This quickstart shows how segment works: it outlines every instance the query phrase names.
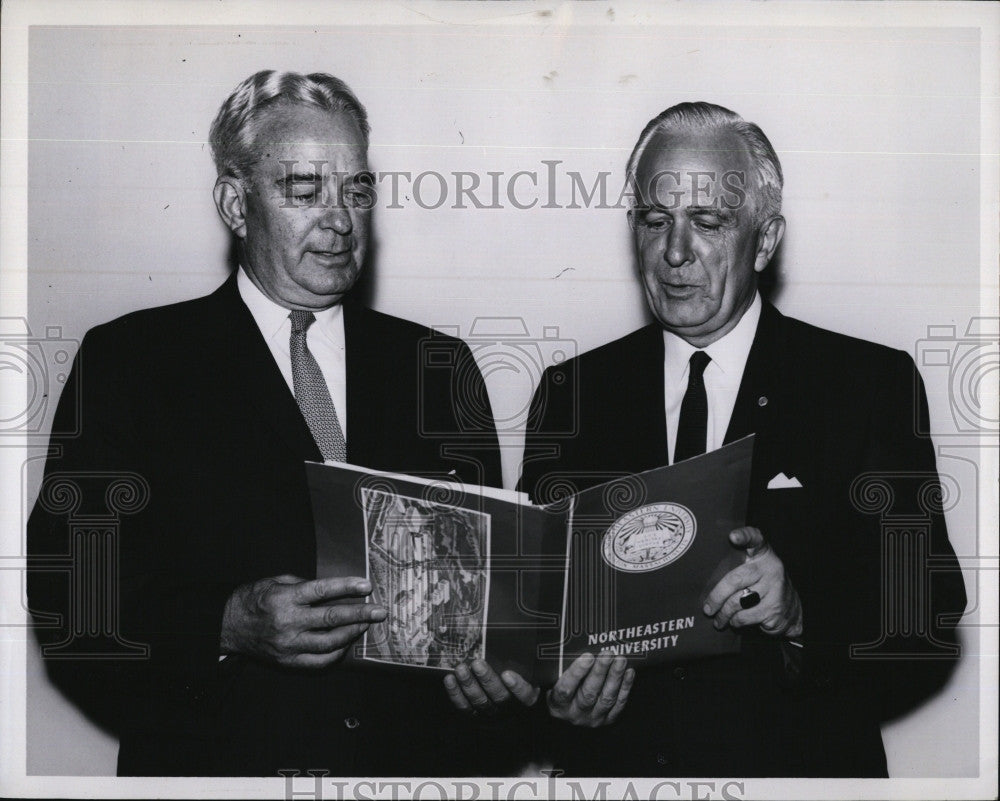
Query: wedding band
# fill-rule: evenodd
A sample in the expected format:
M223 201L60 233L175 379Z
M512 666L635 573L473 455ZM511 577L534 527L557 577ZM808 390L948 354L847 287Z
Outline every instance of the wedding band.
M749 609L758 605L761 599L758 593L748 588L744 588L739 600L740 605L742 609Z

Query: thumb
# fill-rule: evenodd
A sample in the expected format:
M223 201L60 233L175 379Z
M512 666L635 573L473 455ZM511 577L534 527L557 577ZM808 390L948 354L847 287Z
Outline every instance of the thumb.
M737 548L746 551L748 557L752 558L766 551L769 547L765 541L760 530L754 527L745 526L731 531L729 535L730 542Z
M539 688L533 686L517 673L510 670L502 671L501 679L510 692L525 706L532 706L537 700L540 692Z

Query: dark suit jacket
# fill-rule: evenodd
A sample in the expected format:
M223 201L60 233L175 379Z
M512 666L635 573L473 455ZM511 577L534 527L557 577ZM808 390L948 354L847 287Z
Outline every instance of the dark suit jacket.
M640 670L624 715L611 727L584 731L553 722L546 732L557 767L582 775L884 776L887 771L878 723L923 699L944 681L956 656L954 630L937 617L943 612L961 613L965 604L964 587L934 494L938 485L932 442L914 435L916 415L926 416L926 397L912 361L906 354L793 321L765 303L725 441L756 433L747 524L758 526L781 560L804 605L804 648L800 651L756 631L744 634L740 655L682 665ZM621 473L634 473L664 464L667 458L663 382L663 343L661 327L653 324L547 372L535 396L521 483L538 500L552 474L570 474L582 489ZM802 489L767 489L768 480L782 472L801 481ZM883 602L894 602L899 617L884 622ZM851 658L850 645L879 644ZM558 449L555 456L536 458L546 447Z
M333 775L485 775L515 770L518 751L505 728L468 727L450 707L438 674L394 676L358 672L338 666L319 672L286 670L234 655L219 663L220 622L226 599L241 584L277 574L315 577L315 542L303 461L322 459L295 402L231 277L212 295L185 303L137 312L91 330L85 337L57 413L51 441L63 454L49 459L40 498L29 521L28 537L33 566L27 590L42 644L50 646L49 674L85 711L120 734L120 774L207 775L277 775L278 769L326 769ZM485 389L467 346L429 330L346 301L345 314L349 462L377 469L439 475L453 471L465 481L500 486L500 462L495 430L475 420L491 420ZM149 646L148 659L65 660L58 657L73 653L71 576L46 567L72 551L71 524L109 504L101 476L131 473L149 495L121 514L115 539L118 553L118 639ZM424 369L421 347L428 341L450 352L450 366ZM63 475L82 488L73 510L54 502ZM81 423L79 436L59 436L71 427L77 400ZM454 374L461 373L464 394L452 391ZM458 402L486 404L465 415ZM64 616L56 626L44 613ZM465 446L449 456L444 446Z

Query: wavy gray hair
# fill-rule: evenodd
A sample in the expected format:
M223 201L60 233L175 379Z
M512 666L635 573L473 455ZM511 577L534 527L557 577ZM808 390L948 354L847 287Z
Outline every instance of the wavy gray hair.
M281 102L300 103L317 107L331 113L345 112L355 120L361 132L364 145L368 147L369 127L366 110L345 82L326 73L306 74L263 69L240 83L221 106L210 129L210 144L218 175L244 180L258 157L255 151L256 123L263 110Z

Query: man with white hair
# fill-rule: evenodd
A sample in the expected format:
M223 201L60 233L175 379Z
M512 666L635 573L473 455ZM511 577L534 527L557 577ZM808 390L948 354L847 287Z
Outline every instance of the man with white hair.
M34 567L27 588L50 674L72 699L120 735L120 775L278 775L278 770L324 770L335 776L490 774L516 770L516 745L501 740L503 723L490 728L454 713L436 675L395 677L344 668L343 654L371 624L386 618L384 606L356 603L372 591L365 577L316 579L315 540L304 461L338 460L382 470L457 477L469 483L500 485L500 462L493 426L470 427L467 420L492 420L479 373L465 344L367 308L351 296L368 251L373 196L367 160L368 124L364 108L345 83L329 75L262 71L243 81L223 104L211 128L216 207L235 241L239 266L217 291L204 298L134 313L89 331L82 344L52 429L62 456L51 458L27 534ZM81 604L64 572L43 569L47 559L73 551L71 529L55 495L68 483L79 486L82 505L98 506L104 496L81 477L133 476L149 501L122 516L117 543L117 586L102 588L116 603L114 641L148 648L148 659L58 660ZM452 350L455 370L474 379L471 393L457 395L445 370L421 370L421 345L430 340ZM59 437L77 399L82 429L78 437ZM461 402L485 407L461 410Z
M546 501L545 487L574 482L579 490L606 480L609 474L631 474L686 459L755 433L747 525L728 536L746 560L709 589L703 611L719 629L731 627L743 634L740 654L626 673L625 659L580 657L545 697L551 719L539 742L556 767L577 775L658 776L886 776L887 766L878 724L916 704L941 686L958 656L954 626L966 603L963 582L946 532L932 442L916 434L915 421L928 415L923 385L908 354L823 330L785 316L759 295L758 278L771 261L786 227L781 212L782 173L777 154L760 128L721 106L702 102L674 105L647 124L627 165L635 202L629 212L643 288L654 323L546 372L534 400L521 483L537 502ZM907 522L903 529L882 527L878 499L886 511ZM517 676L502 677L519 698L533 699Z

